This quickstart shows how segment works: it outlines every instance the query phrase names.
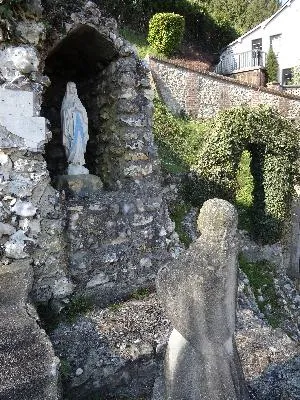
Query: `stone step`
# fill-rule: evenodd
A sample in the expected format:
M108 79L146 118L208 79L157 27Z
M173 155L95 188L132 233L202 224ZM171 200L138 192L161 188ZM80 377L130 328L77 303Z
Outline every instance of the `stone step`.
M12 263L13 264L5 265L0 267L0 307L6 307L10 305L14 305L25 304L26 302L29 289L31 287L32 277L32 270L30 265L30 261L26 260L20 260Z
M26 308L16 307L0 308L0 400L37 400L48 399L54 400L59 399L56 386L57 384L57 359L54 354L51 344L45 333L33 318L27 314Z
M20 260L9 265L0 267L0 400L55 400L59 398L57 386L57 366L58 360L55 356L51 343L46 334L39 326L34 316L30 315L28 311L27 299L32 280L32 272L29 260Z

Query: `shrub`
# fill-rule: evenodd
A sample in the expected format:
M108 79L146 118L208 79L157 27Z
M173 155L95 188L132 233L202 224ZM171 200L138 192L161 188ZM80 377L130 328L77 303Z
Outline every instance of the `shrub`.
M277 82L278 80L278 73L279 67L278 63L277 58L272 48L270 48L268 53L267 56L266 64L267 80L269 82Z
M185 24L184 17L178 14L172 13L157 13L150 19L149 24L148 42L158 52L168 56L172 54L179 46L183 37Z
M200 205L207 199L213 197L220 197L235 202L238 186L237 177L239 165L243 151L248 149L251 157L250 167L253 180L252 233L255 239L271 243L280 239L285 220L289 216L293 186L298 175L297 167L299 128L292 122L282 116L276 111L268 107L262 106L254 108L245 106L221 112L214 120L213 128L205 140L199 154L198 163L194 166L195 180L193 193L195 201Z

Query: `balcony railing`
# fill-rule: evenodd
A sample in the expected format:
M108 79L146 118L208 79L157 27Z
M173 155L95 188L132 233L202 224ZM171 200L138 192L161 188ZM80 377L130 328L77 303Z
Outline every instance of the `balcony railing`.
M259 50L253 50L245 52L234 54L228 54L223 56L218 64L215 69L215 73L226 75L242 70L253 69L259 67L265 67L266 59L266 53Z

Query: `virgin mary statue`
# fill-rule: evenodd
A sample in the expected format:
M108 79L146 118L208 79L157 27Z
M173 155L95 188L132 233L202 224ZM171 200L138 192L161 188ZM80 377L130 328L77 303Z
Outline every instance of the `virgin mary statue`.
M88 169L84 167L85 161L84 155L86 151L87 142L89 138L88 133L88 120L87 113L77 94L76 84L73 82L68 82L65 95L63 101L61 111L61 120L63 136L63 143L64 145L68 163L68 175L74 175L87 174L89 173Z

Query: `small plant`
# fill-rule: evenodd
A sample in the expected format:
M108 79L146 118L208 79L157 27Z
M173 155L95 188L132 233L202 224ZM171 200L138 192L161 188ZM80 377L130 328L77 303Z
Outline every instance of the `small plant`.
M87 298L80 296L76 297L73 297L70 302L66 307L63 312L63 317L67 322L72 323L76 320L79 315L84 314L91 310L92 308L92 302Z
M179 237L180 241L184 244L186 248L190 245L192 240L191 239L188 235L186 231L184 230L183 223L184 218L187 214L190 211L191 207L189 204L182 202L179 202L171 204L170 209L170 216L172 220L175 224L175 230Z
M271 46L267 55L266 65L267 79L267 80L269 83L278 81L278 75L279 67L278 63L277 58Z
M241 269L247 276L257 302L258 307L265 316L269 323L274 328L279 327L283 319L283 310L277 295L274 282L276 266L267 261L263 261L252 263L246 261L244 257L240 256L239 259L239 264Z
M149 24L148 42L153 49L164 55L169 56L178 48L180 44L183 37L185 24L184 17L178 14L172 13L157 13L150 19Z
M69 378L71 370L71 367L69 361L65 359L61 358L60 361L60 372L62 380L67 380Z
M114 304L109 305L109 310L113 312L117 312L121 307L121 303L112 303Z
M148 288L142 288L137 290L131 294L130 298L133 299L138 300L142 300L150 296L150 292Z
M18 15L23 13L23 10L26 6L26 2L23 0L5 0L0 2L0 18L3 19L10 19Z

